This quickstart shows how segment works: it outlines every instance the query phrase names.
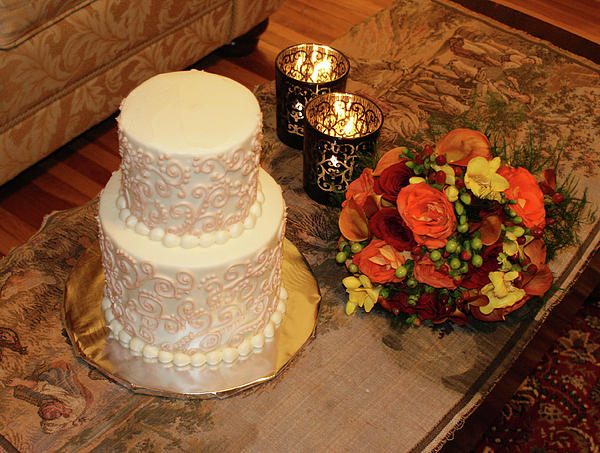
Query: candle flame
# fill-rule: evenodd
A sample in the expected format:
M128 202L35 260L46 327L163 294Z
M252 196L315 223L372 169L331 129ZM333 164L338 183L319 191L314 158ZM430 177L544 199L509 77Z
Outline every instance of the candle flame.
M355 116L351 116L345 126L344 126L342 130L345 135L349 136L356 135L355 124L356 121Z
M305 58L304 54L300 54L297 60L296 61L295 67L294 69L299 72L301 72L302 66L305 60Z
M314 83L325 80L329 80L331 78L330 74L331 70L331 63L329 59L326 59L314 64L313 74L310 76L310 80ZM315 54L313 52L313 63L316 62L314 58Z
M356 126L357 119L355 114L347 112L344 108L344 103L340 101L336 101L334 104L334 109L337 116L338 127L336 127L338 133L343 137L347 137L351 138L357 135L358 133Z

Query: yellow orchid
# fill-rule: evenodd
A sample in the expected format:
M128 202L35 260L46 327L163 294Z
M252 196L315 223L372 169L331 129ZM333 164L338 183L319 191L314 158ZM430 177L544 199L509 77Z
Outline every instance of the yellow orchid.
M341 281L345 287L349 297L345 310L347 315L354 315L358 306L363 307L366 312L370 312L377 301L382 288L382 286L373 287L373 286L369 278L365 275L362 274L357 277L351 276L345 278Z
M504 177L497 173L501 163L500 156L488 161L485 157L474 157L469 161L464 179L466 187L474 193L477 197L499 201L501 200L501 193L509 188L509 183Z
M517 238L512 232L506 231L502 244L504 253L509 256L512 256L522 251L518 243Z
M518 226L512 226L507 229L503 241L503 251L507 256L512 256L518 253L522 257L524 248L532 239L533 241L533 237L529 235L525 235L525 231L522 227ZM523 236L526 240L521 244L518 243L518 238Z
M519 273L515 271L505 272L496 271L489 273L490 282L481 289L481 293L485 295L490 300L488 304L479 308L482 314L487 315L491 313L494 309L510 307L522 299L525 295L525 291L512 285L512 281L518 277Z

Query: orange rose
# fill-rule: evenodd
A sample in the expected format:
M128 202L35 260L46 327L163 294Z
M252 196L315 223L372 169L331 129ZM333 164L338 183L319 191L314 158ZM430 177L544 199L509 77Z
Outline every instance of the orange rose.
M537 182L532 174L524 168L519 167L515 168L503 166L499 169L499 174L509 181L509 188L504 191L506 198L510 200L515 200L516 204L509 205L523 220L523 224L528 228L539 227L543 228L545 225L545 217L544 196Z
M378 239L374 239L363 249L353 257L353 263L357 265L360 271L368 277L373 282L380 283L399 282L402 280L395 276L396 268L401 264L405 264L405 258L399 254L396 250L384 241Z
M453 207L444 194L424 182L406 186L400 190L397 200L398 211L405 222L412 232L416 242L431 249L440 248L446 245L448 237L452 235L456 228L457 223Z
M437 155L445 155L448 163L461 166L467 166L468 162L474 157L481 156L491 161L490 144L486 136L480 132L469 129L454 129L447 134L436 144L435 151Z
M457 288L457 284L455 280L448 275L447 269L446 265L441 266L439 270L436 270L435 265L428 256L425 256L417 262L415 264L413 273L414 277L418 282L423 283L436 288L442 288L453 289Z

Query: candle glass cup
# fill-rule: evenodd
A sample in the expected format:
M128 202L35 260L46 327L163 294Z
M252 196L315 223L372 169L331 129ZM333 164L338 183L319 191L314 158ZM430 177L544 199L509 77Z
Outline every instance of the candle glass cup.
M380 108L372 101L360 95L334 92L317 96L306 104L305 115L303 157L303 182L306 193L318 203L330 206L339 206L344 198L344 194L348 186L362 171L366 163L370 162L375 154L378 138L383 122L383 114Z
M328 46L310 43L291 46L281 51L276 58L275 62L276 70L276 87L277 109L276 113L277 127L277 135L282 142L291 147L298 149L303 149L303 139L304 110L307 102L316 95L336 91L344 91L350 66L348 59L340 52Z

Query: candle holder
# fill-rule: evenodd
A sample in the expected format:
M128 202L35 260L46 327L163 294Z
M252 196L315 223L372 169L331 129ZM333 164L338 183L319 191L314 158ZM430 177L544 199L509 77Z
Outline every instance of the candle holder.
M280 140L287 145L297 149L303 149L303 122L306 103L316 95L336 91L344 91L350 66L348 59L340 52L328 46L310 43L295 45L282 50L276 58L275 64L276 68L277 128L277 133Z
M369 160L374 155L381 127L383 123L383 114L380 108L372 101L356 94L340 93L328 93L316 97L309 101L305 109L303 169L304 189L311 198L321 204L332 206L339 205L343 199L343 195L351 181L357 177L364 167L364 162Z

